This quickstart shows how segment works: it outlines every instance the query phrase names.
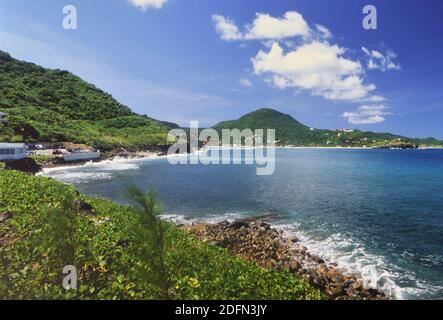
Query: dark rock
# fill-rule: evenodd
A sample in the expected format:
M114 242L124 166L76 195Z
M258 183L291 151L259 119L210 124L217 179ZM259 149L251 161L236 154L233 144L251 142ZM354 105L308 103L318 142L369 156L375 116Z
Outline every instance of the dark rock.
M300 241L301 240L297 237L295 236L291 238L290 237L290 241L293 243L296 243Z
M12 213L7 211L8 212L4 212L0 213L0 223L2 223L9 219L13 217L13 214Z
M77 209L84 212L88 214L93 214L93 208L91 205L84 201L80 199L78 199L74 201L74 204L76 208Z
M329 272L329 268L324 264L320 264L317 269L319 273L325 274L325 275Z
M338 286L329 287L326 291L327 294L333 298L335 298L344 295L346 292L342 286L338 285Z
M129 242L128 240L127 240L120 240L117 242L117 246L126 248L127 246L128 248Z
M241 227L248 228L249 226L249 222L245 220L236 220L230 224L229 227L229 228L238 229L243 228Z
M352 298L353 298L357 297L357 293L355 289L353 288L347 288L346 291L346 295Z
M280 234L279 233L276 229L272 229L270 233L270 236L274 239L278 237L279 237Z
M261 222L259 226L261 229L262 227L262 229L267 231L271 229L271 225L267 223Z
M25 158L23 159L11 161L6 162L5 167L6 170L13 170L25 172L30 173L34 175L42 170L41 166L37 164L35 160L29 158Z
M321 276L314 271L312 271L310 275L311 275L311 280L313 285L317 288L318 288L322 289L324 286L324 282Z
M294 249L296 252L304 255L307 251L307 248L305 246L301 245L298 246Z
M316 256L312 256L312 260L318 263L319 264L324 264L325 262L324 260Z
M291 260L289 264L289 270L294 273L300 271L298 270L302 269L302 266L300 262L296 260Z
M342 287L346 289L350 287L351 287L351 286L353 282L354 281L349 280L345 280L347 281L344 281L342 285L344 286Z
M246 224L248 225L244 227L249 227L252 223L256 222L256 223L260 222L260 225L265 223L261 221L264 221L279 219L280 215L276 213L270 213L268 214L263 214L263 215L246 218L240 219L237 220L230 224L239 223ZM270 226L271 225L265 224L269 226L268 228L270 229Z
M238 220L228 223L187 225L186 229L204 241L225 248L242 258L255 261L262 267L274 269L283 268L302 277L332 299L346 299L350 298L365 299L387 299L381 291L366 289L362 281L352 275L345 275L332 265L326 265L324 260L319 257L310 254L307 248L300 243L297 238L285 238L283 234L263 221L252 218Z
M380 294L379 290L372 288L370 288L367 290L369 294L373 297L375 297L379 295L380 295Z

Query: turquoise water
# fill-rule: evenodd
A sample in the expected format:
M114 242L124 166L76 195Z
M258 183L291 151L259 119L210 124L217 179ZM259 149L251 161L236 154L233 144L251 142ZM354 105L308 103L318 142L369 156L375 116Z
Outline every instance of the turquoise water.
M312 252L321 256L345 271L359 274L368 285L386 290L394 297L400 299L443 299L443 150L366 150L344 149L277 149L275 174L268 176L257 176L255 166L239 165L189 165L171 166L166 159L128 161L122 160L76 168L50 170L46 175L75 184L80 191L90 194L96 194L124 202L122 187L128 183L134 183L143 188L156 188L164 207L166 217L174 220L189 219L221 220L266 213L279 213L282 217L274 223L289 233L296 233Z

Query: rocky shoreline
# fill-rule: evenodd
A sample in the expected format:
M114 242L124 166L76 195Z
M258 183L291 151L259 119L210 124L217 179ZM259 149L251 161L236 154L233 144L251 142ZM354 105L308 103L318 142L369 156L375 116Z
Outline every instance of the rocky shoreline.
M311 284L325 294L328 298L336 300L352 299L375 300L384 300L388 299L385 293L377 289L365 287L362 280L355 275L342 273L333 265L329 265L321 258L311 254L306 247L301 244L297 237L286 237L282 231L271 227L267 222L275 216L273 214L254 218L237 220L233 222L224 221L216 224L204 223L194 223L181 225L182 229L194 235L202 241L211 243L217 246L225 248L229 251L243 258L254 261L264 268L281 269L286 269L295 274L302 277Z

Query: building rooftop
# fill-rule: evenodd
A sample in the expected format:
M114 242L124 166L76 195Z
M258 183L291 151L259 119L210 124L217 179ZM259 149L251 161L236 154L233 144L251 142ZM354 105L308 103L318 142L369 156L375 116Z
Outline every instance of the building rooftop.
M25 144L23 143L0 143L0 147L1 149L8 148L24 148L25 146Z

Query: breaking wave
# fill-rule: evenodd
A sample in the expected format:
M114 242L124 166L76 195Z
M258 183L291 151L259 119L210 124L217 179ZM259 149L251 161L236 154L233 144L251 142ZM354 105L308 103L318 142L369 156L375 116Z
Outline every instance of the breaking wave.
M80 183L89 181L111 179L113 178L113 172L118 171L136 170L140 168L141 163L148 158L135 159L117 158L110 160L106 160L98 162L90 162L77 166L69 166L50 168L45 168L40 175L47 176L66 183Z
M272 226L283 231L288 236L295 236L300 239L300 243L306 247L310 253L320 257L325 260L327 264L331 264L336 265L339 270L346 274L354 274L364 281L366 286L382 290L392 298L401 300L406 299L418 299L423 298L431 293L436 294L443 292L443 287L432 285L424 282L418 279L416 274L393 264L388 263L383 255L379 255L369 252L362 243L337 233L323 239L316 237L301 229L299 223L282 223L276 222ZM237 219L245 217L244 213L239 212L237 213L228 213L224 215L216 215L204 217L192 217L175 214L166 214L161 217L164 219L179 224L186 224L203 222L212 223L217 223L226 220L231 222Z

